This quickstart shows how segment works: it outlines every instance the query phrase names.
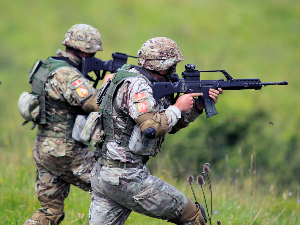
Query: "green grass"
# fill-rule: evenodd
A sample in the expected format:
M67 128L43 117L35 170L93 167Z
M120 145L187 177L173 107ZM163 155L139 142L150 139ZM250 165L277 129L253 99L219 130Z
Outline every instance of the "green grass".
M299 199L299 186L287 188L277 188L276 182L268 184L258 182L261 171L256 171L253 158L248 160L248 174L240 175L233 179L224 170L224 178L218 180L214 176L214 171L212 171L213 203L213 221L215 224L218 219L225 224L296 224L300 222L300 203L296 201ZM35 169L31 151L33 142L23 135L16 135L16 140L11 142L7 138L0 148L1 157L0 172L0 224L21 224L32 215L34 211L40 207L34 191ZM69 197L65 201L65 207L66 217L63 224L88 224L88 211L90 200L88 193L84 192L76 187L72 187ZM189 186L184 180L175 179L170 170L161 165L156 167L156 175L173 185L191 199L194 199ZM132 213L125 224L167 224L166 222L140 215L136 213ZM198 201L205 205L200 187L193 185ZM210 205L210 194L206 183L205 190L208 205ZM227 169L231 169L229 164Z
M213 211L212 220L215 225L218 219L224 224L296 224L300 223L300 219L299 186L281 189L276 186L275 182L270 184L262 183L258 183L260 171L255 171L255 161L249 159L249 164L248 173L233 179L226 177L226 172L223 179L216 179L213 169L210 176L212 180L213 204ZM0 174L0 224L21 224L33 214L40 206L34 191L35 169L31 151L31 144L28 138L19 136L17 141L10 143L7 140L0 148L1 155ZM73 186L69 196L65 202L65 207L66 217L63 224L88 224L88 210L90 202L89 194ZM188 197L193 200L193 196L188 183L184 180L174 179L174 176L163 166L159 166L155 174L174 186ZM143 216L133 212L125 223L128 224L167 224L167 222ZM198 185L192 184L196 194L197 200L205 206L201 189ZM206 194L207 204L210 208L210 194L207 181L204 186L204 190ZM17 148L23 154L16 154ZM199 174L194 173L195 177Z
M204 115L180 133L168 136L158 157L150 161L149 168L153 173L167 181L191 198L192 194L185 180L186 175L202 170L203 162L210 162L213 167L212 181L214 190L213 210L219 212L213 215L214 225L218 218L225 224L300 224L299 215L300 145L300 107L299 88L300 56L299 52L300 42L300 2L296 0L266 0L262 1L218 0L156 0L150 1L130 0L114 1L100 0L82 1L76 0L54 1L21 0L0 1L0 79L1 83L0 88L0 224L22 224L39 206L34 190L35 168L31 151L36 131L29 131L30 125L21 127L22 119L18 112L17 105L18 98L23 91L29 91L28 72L35 59L39 57L43 59L55 54L56 50L63 47L61 42L67 30L76 23L86 23L97 27L102 35L104 51L95 55L104 60L111 59L111 53L117 51L135 55L137 51L146 40L153 37L164 36L174 39L178 44L186 60L178 65L178 73L183 72L185 63L194 63L198 70L225 69L235 78L260 78L263 82L285 80L289 81L289 85L284 87L267 87L259 91L229 91L224 93L216 106L219 114L207 120ZM69 197L66 201L66 218L63 224L86 224L89 205L89 195L73 187ZM132 213L126 224L164 224L165 222ZM218 79L222 77L217 74L203 74L200 79ZM201 200L201 190L196 186L197 194ZM136 64L136 60L131 59L129 63Z

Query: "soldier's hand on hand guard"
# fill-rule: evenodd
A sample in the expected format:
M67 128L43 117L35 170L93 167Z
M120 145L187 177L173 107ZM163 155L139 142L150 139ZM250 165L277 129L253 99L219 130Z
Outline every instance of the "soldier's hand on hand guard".
M223 90L220 88L218 88L218 90L213 89L209 89L209 94L210 98L212 98L215 104L216 104L218 100L218 96L219 94L223 94Z

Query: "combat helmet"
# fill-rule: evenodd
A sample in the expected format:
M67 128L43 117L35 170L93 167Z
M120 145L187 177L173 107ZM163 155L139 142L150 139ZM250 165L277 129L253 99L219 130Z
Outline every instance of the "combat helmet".
M151 70L160 71L165 70L179 62L184 60L184 57L175 41L165 37L156 37L146 41L138 52L137 54L138 58L138 65L144 68Z
M76 24L70 28L66 34L64 39L62 43L64 45L86 53L96 53L97 51L101 51L103 50L102 45L102 40L101 35L97 29L89 25L83 24Z

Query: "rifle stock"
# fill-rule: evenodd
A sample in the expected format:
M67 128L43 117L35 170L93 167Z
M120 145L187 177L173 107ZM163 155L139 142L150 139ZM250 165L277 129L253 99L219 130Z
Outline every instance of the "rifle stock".
M93 57L87 57L82 59L82 67L81 72L83 76L90 80L94 82L93 87L94 85L95 89L99 81L103 79L107 71L114 73L125 64L127 64L128 57L137 58L137 57L125 54L125 53L116 52L112 54L112 60L104 61L100 59ZM93 70L96 76L96 79L94 79L87 74L90 72ZM99 72L103 70L102 74Z

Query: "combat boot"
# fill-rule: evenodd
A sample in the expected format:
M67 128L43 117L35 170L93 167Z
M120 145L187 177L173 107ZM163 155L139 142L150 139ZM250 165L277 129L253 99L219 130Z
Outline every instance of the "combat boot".
M23 225L57 225L61 223L65 216L65 214L63 211L64 207L64 203L62 201L56 200L52 200L46 197L40 196L39 199L42 206L43 207L38 210L37 210L31 218L31 219L26 221Z
M173 223L179 225L205 225L207 221L205 211L202 205L198 203L195 203L189 199L187 206L184 209L181 213L181 216L178 218L168 220L168 222Z

